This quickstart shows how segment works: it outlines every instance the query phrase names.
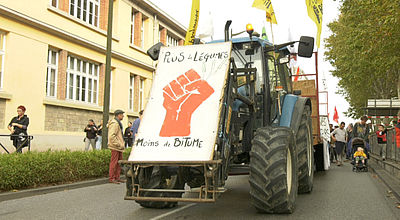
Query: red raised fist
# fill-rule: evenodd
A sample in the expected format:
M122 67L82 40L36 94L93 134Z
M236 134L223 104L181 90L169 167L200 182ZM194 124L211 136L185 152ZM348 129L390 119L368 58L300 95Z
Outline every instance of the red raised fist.
M190 129L191 117L193 113L201 104L205 100L212 94L214 93L214 90L205 80L201 79L197 72L191 69L184 74L180 75L177 79L172 81L163 88L163 92L164 100L163 105L167 112L159 135L163 137L182 136L186 136L190 135Z

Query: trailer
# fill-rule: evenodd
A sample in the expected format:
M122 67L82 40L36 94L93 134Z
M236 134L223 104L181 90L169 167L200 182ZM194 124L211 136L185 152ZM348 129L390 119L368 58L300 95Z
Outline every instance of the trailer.
M312 127L313 143L314 151L315 169L318 171L323 171L328 169L329 165L329 155L328 144L330 137L329 123L328 110L328 92L326 88L320 91L319 81L318 64L318 52L314 52L313 54L315 61L315 73L301 74L292 74L292 78L299 78L304 80L293 80L292 86L294 91L301 96L309 98L311 101L312 111L311 115L312 123ZM291 54L291 57L296 57L298 54Z

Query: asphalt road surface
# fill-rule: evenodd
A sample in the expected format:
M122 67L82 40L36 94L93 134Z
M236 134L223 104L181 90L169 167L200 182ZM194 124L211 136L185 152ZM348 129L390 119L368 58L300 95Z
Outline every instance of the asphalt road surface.
M249 204L249 186L247 176L231 176L226 186L227 190L215 204L203 204L185 203L179 204L176 208L159 210L142 208L133 201L124 201L125 185L106 184L71 190L0 202L0 219L269 219L353 219L378 219L383 220L400 219L400 209L396 208L398 202L376 176L370 173L355 173L351 171L351 165L347 164L343 167L333 167L329 171L316 173L313 193L298 196L296 210L292 215L276 215L260 214Z

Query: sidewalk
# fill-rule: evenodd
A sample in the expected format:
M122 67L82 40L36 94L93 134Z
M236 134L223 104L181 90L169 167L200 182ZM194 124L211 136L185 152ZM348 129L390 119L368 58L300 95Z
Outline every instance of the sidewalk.
M372 171L376 173L379 178L389 187L395 197L399 200L400 200L400 164L397 163L393 161L382 161L382 159L376 155L370 154L370 161L369 165Z

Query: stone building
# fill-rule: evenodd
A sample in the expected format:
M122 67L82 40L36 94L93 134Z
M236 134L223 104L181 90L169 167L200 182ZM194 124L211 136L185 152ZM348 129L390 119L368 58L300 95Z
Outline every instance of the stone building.
M97 123L101 120L103 108L107 19L109 0L20 0L16 1L0 0L0 130L2 134L9 134L7 126L12 117L16 115L16 108L20 105L26 106L30 122L28 129L29 134L34 136L31 147L38 150L53 149L83 149L84 128L90 118ZM154 44L160 41L169 46L182 45L186 29L171 17L148 0L113 0L113 22L111 92L111 102L110 115L117 109L123 109L126 113L124 126L138 116L138 112L145 107L151 85L155 64L146 54L146 50ZM11 148L11 142L6 138L1 138L0 142Z

